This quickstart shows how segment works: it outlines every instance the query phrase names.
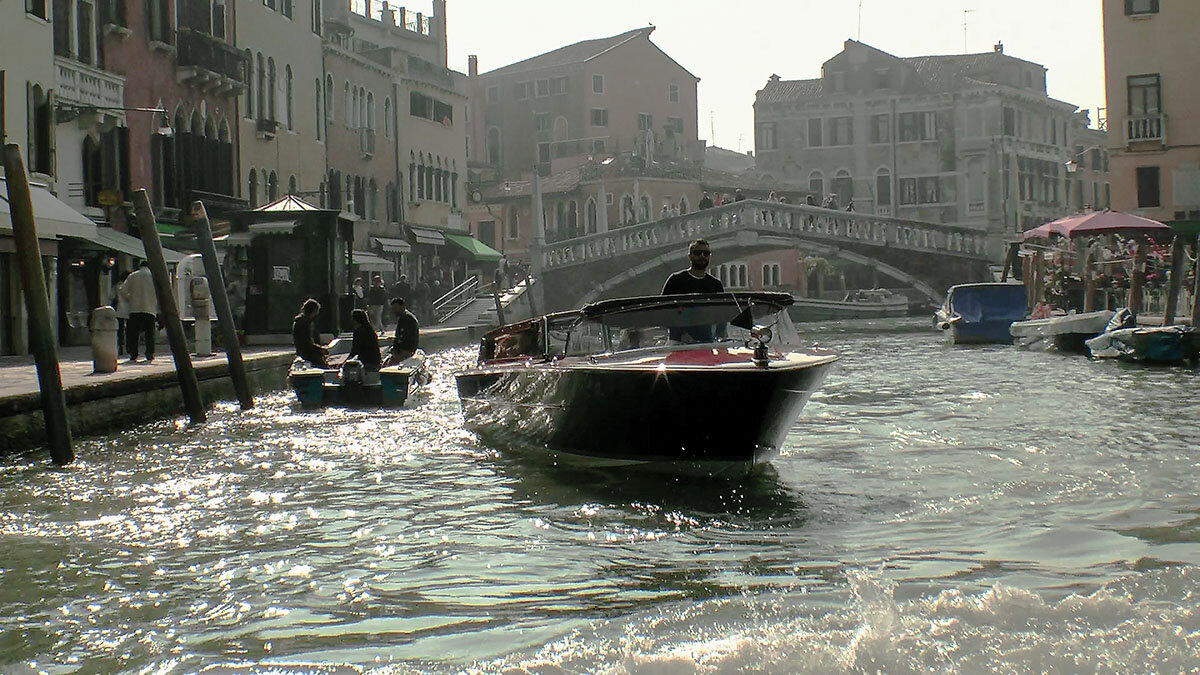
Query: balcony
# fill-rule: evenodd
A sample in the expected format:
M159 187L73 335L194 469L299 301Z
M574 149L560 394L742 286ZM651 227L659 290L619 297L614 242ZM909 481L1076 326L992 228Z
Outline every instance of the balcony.
M263 140L269 140L274 139L280 124L277 120L266 118L258 118L256 121L256 137Z
M1165 143L1165 115L1155 114L1129 117L1126 121L1126 143L1152 142Z
M100 20L105 35L115 35L122 40L128 37L133 33L128 26L126 11L125 0L103 0L100 9Z
M177 32L177 47L176 74L178 82L192 86L204 91L227 97L235 97L245 90L245 56L223 40L186 28L179 28Z
M70 58L55 55L55 90L59 101L76 107L119 108L124 106L124 96L125 78Z
M373 156L375 151L375 130L367 128L360 128L360 149L364 158L368 158Z

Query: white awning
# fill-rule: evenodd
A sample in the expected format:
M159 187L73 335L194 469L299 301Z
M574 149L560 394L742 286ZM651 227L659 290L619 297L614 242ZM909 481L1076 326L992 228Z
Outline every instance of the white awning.
M76 238L88 241L110 250L131 255L140 259L145 259L146 255L143 242L138 238L114 230L108 227L94 227L92 232L82 235L71 235ZM176 264L183 258L183 254L170 249L163 248L164 259L169 264Z
M353 251L353 262L362 272L391 272L395 270L395 263L367 252L357 251Z
M443 245L447 242L440 231L433 229L409 226L409 229L417 244L438 245Z
M213 239L214 243L220 246L233 247L249 247L254 236L247 232L239 232L220 236Z
M286 221L275 221L254 223L249 225L248 229L251 234L258 235L283 234L291 234L300 222L296 220L288 220Z
M36 228L40 239L51 239L61 236L83 237L96 229L96 224L67 204L56 197L43 187L31 184L29 187ZM12 226L6 179L0 176L0 229L11 232Z
M402 239L398 239L381 237L374 237L373 239L380 247L385 252L393 253L404 252L409 252L413 249L408 242Z

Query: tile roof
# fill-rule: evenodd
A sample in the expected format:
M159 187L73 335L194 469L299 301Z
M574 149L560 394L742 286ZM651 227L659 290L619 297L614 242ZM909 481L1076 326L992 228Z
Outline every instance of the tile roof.
M317 211L321 209L291 194L289 194L271 203L254 209L253 211L268 212Z
M568 45L482 74L481 76L501 75L524 72L585 62L624 43L643 35L647 36L655 29L652 25L609 37L587 40Z

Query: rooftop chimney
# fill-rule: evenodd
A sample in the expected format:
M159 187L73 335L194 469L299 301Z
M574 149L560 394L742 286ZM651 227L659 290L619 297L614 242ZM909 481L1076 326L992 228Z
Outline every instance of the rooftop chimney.
M390 26L395 26L396 24L395 10L391 9L388 2L385 0L382 3L382 7L380 17L380 21L384 24Z
M468 56L468 74L470 77L474 77L478 76L478 56L473 54Z
M1002 41L998 41L994 46L994 52L998 54L1004 54L1004 47Z

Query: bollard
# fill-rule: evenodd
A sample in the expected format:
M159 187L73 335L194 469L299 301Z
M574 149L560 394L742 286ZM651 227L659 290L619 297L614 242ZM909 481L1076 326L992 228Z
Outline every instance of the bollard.
M91 342L93 361L93 373L116 373L118 360L117 332L118 322L115 308L108 306L102 306L94 309L90 315L89 325L91 332Z
M196 355L202 357L212 356L211 312L209 304L210 296L208 283L206 277L192 277L190 291L195 321L195 345Z

